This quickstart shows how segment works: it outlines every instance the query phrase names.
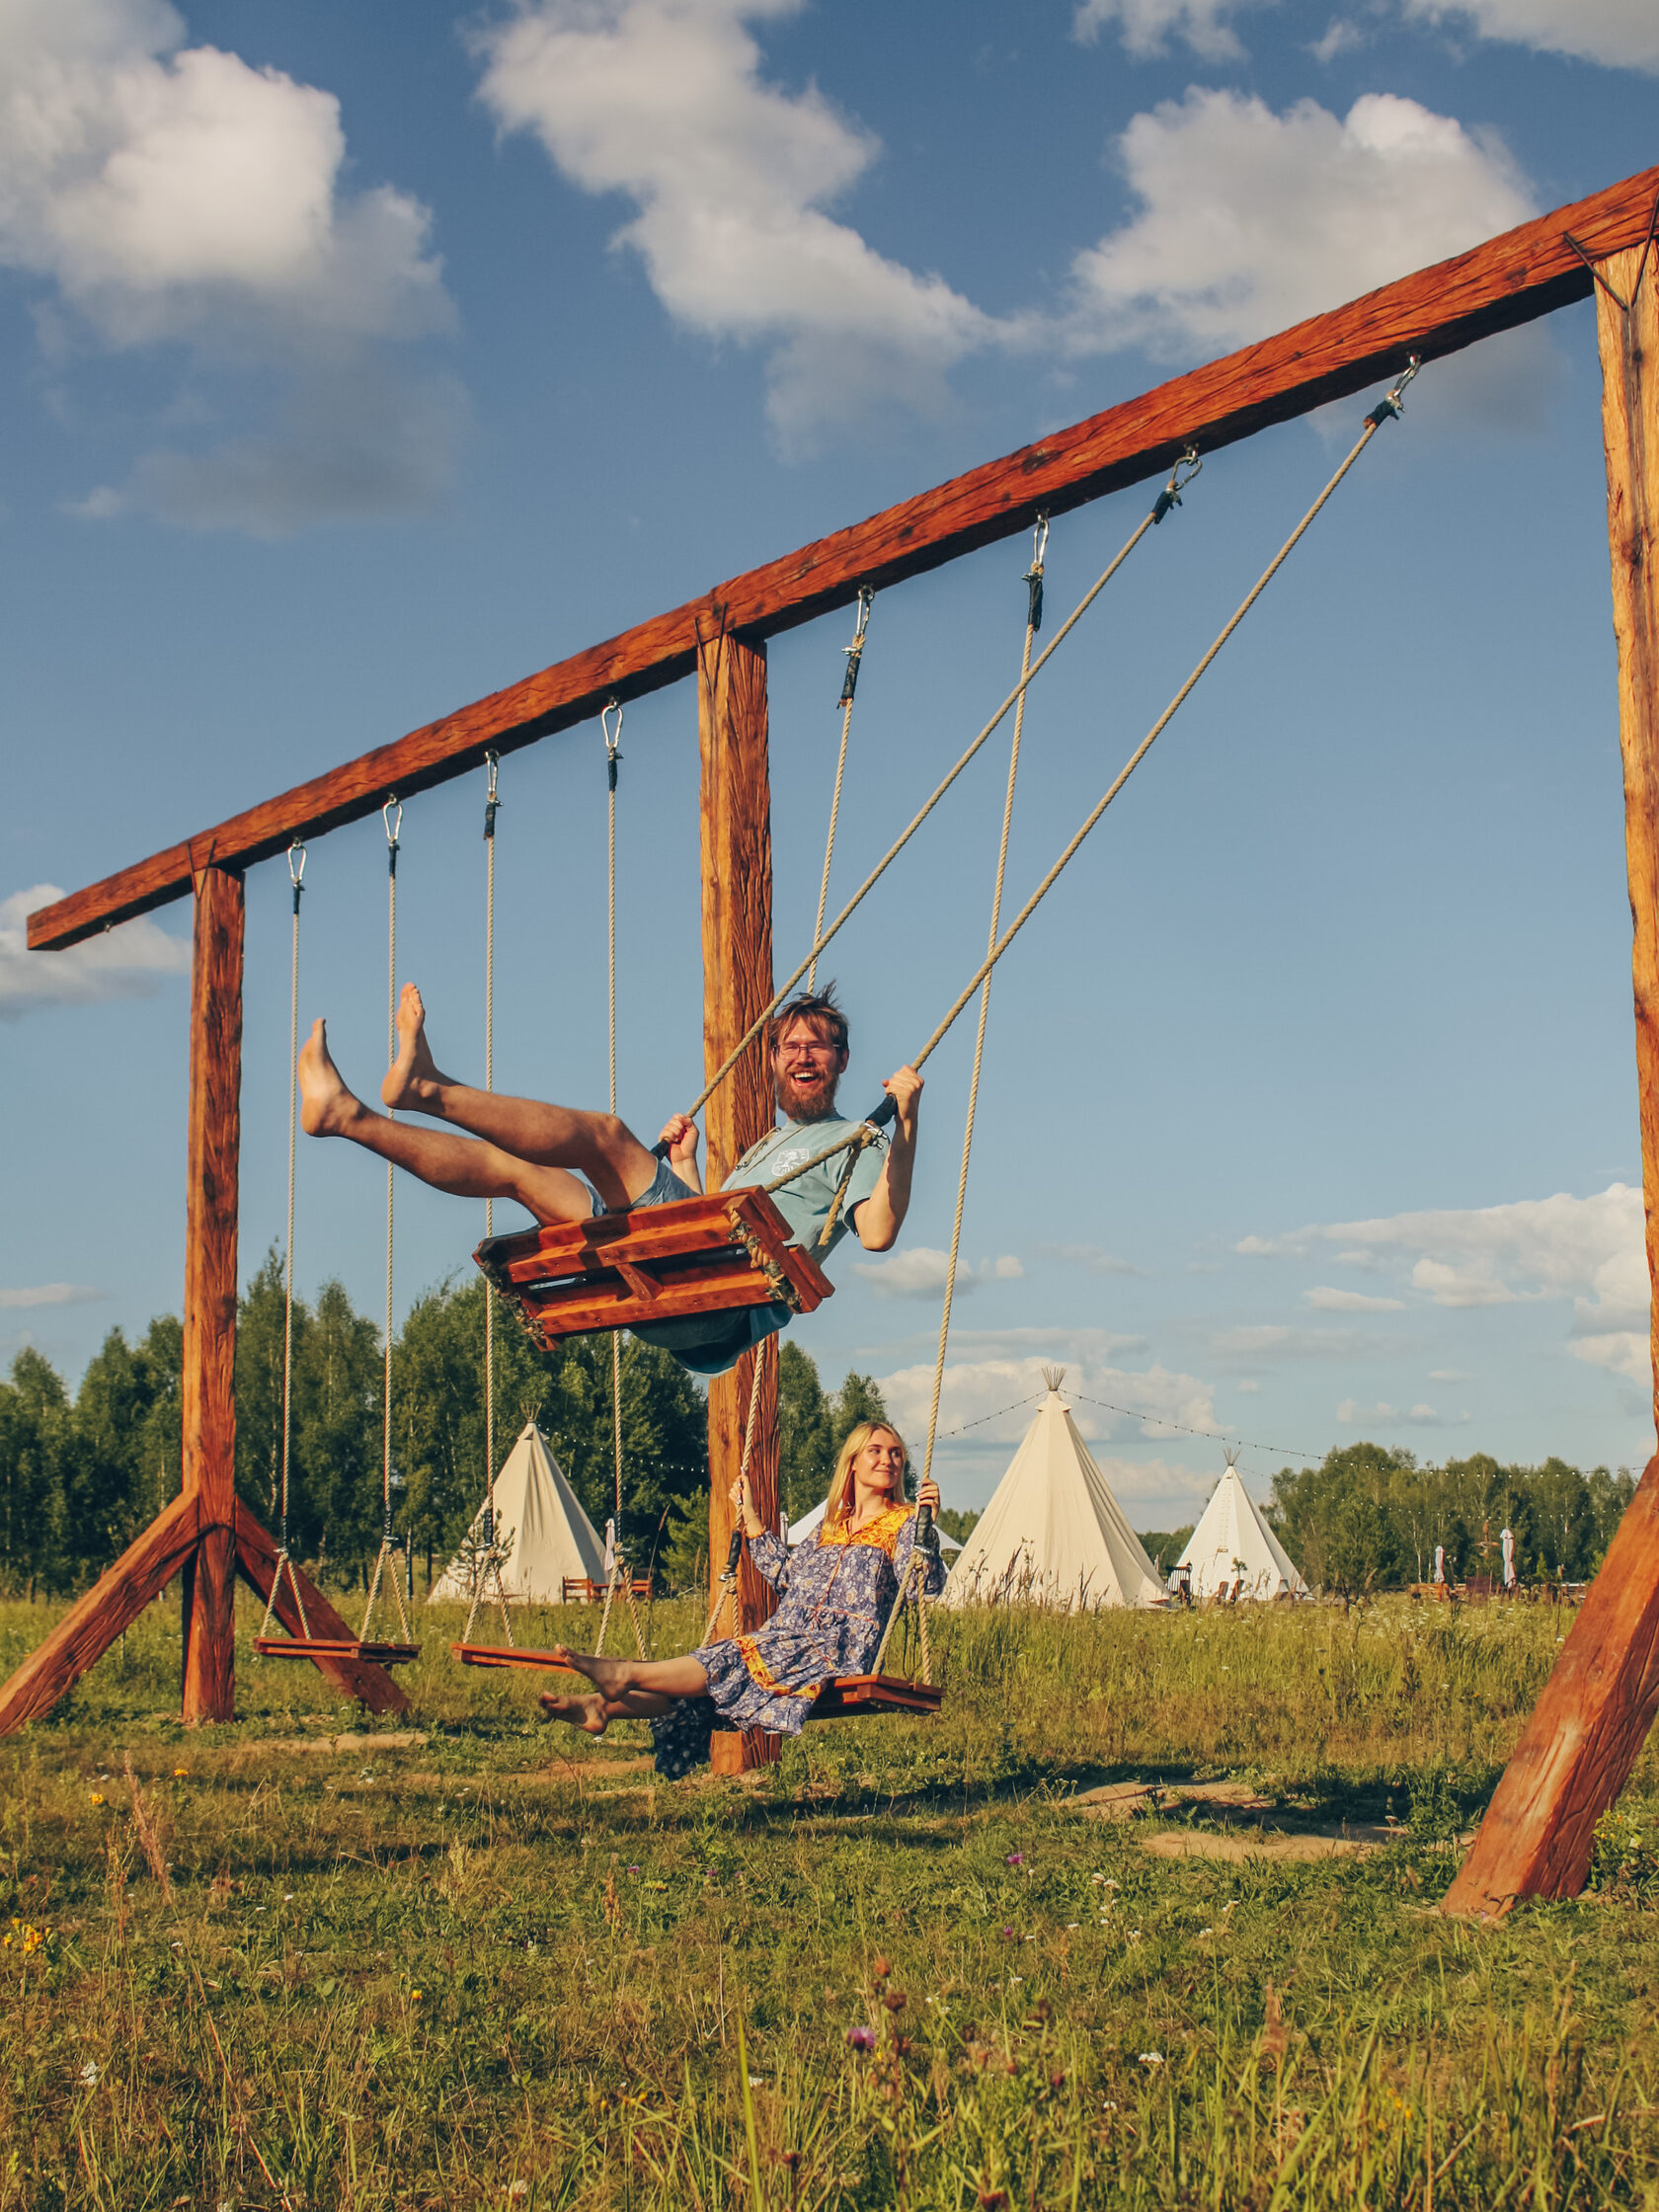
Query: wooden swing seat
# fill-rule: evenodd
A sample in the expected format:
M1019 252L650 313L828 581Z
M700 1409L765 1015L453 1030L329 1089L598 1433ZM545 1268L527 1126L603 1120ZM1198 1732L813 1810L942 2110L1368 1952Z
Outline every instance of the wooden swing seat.
M253 1650L261 1658L353 1661L384 1667L415 1661L420 1657L420 1646L415 1643L365 1641L354 1638L320 1639L297 1639L284 1636L258 1636L253 1639Z
M701 1314L715 1315L782 1302L799 1313L812 1312L833 1290L809 1252L789 1242L791 1231L769 1195L757 1188L744 1188L485 1239L474 1252L476 1263L533 1335L550 1346L563 1337Z
M883 1673L844 1677L824 1685L809 1713L809 1720L873 1717L885 1712L905 1712L925 1716L936 1714L942 1706L942 1689ZM566 1674L573 1680L583 1680L546 1650L455 1643L450 1646L452 1655L461 1665L546 1671Z

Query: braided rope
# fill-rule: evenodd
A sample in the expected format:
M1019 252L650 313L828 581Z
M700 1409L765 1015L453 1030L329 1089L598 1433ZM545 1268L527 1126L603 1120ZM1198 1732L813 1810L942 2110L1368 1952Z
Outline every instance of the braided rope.
M687 1111L688 1117L700 1111L821 954L854 912L1036 676L1149 530L1178 500L1179 487L1191 478L1179 476L1181 467L1196 467L1196 456L1179 463L1169 486L1084 595L1016 687L1012 689L826 931L821 928L806 960L802 961L716 1070Z
M953 1304L992 981L988 972L982 988L976 1043L966 1114L955 1208L927 1427L922 1481L930 1479ZM988 948L994 948L998 932L1016 782L1022 743L1025 702L1024 680L1028 676L1034 640L1040 619L1048 523L1046 515L1038 520L1031 568L1025 580L1030 590L1022 657L1022 684L1014 721L988 933Z
M386 1179L386 1218L384 1294L382 1466L383 1533L358 1640L367 1641L390 1540L391 1508L393 1287L394 1279L394 1167L388 1159ZM388 851L388 1067L395 1064L397 1055L396 985L397 861L402 818L402 806L394 795L385 802L382 813ZM398 1591L398 1611L402 1619L402 1595ZM395 1110L388 1108L388 1118L395 1118Z
M1398 410L1398 387L1368 417L1361 435L1265 570L1013 920L988 954L911 1065L920 1067L948 1032L976 990L993 969L1160 735L1164 731L1359 457L1383 420Z
M616 975L617 925L617 792L623 713L621 703L613 700L601 714L601 729L605 740L608 788L608 899L607 906L609 1112L614 1119L617 1111L617 997ZM621 1331L611 1331L611 1375L614 1516L619 1556L622 1540L623 1455L621 1395ZM614 730L608 717L615 711Z
M747 1478L753 1445L757 1430L766 1347L776 1339L768 1335L754 1348L750 1390L740 1460L740 1481ZM730 1577L720 1576L715 1601L701 1641L705 1644L712 1640L722 1613L730 1603L734 1612L734 1633L739 1625L736 1615L737 1574L735 1566Z
M292 896L289 1084L280 1468L280 1506L277 1553L260 1636L269 1635L284 1568L288 1574L305 1641L310 1637L303 1599L287 1549L290 1461L293 1284L293 1252L295 1222L299 920L305 861L305 845L296 837L289 848L288 863Z
M847 657L841 697L842 717L839 746L814 933L815 948L822 939L847 754L851 718L866 630L875 592L868 587L860 587L853 643L843 649ZM818 952L814 950L807 970L806 987L809 993L815 989Z
M514 1646L512 1622L502 1571L500 1538L495 1503L497 1457L495 1441L495 1404L494 1287L485 1279L485 1436L489 1547L474 1585L472 1604L462 1641L470 1641L472 1620L492 1575L506 1645ZM488 776L484 835L486 846L486 884L484 1089L493 1094L493 996L496 856L496 822L499 806L499 757L493 752L487 755ZM493 1198L485 1198L486 1237L493 1235Z

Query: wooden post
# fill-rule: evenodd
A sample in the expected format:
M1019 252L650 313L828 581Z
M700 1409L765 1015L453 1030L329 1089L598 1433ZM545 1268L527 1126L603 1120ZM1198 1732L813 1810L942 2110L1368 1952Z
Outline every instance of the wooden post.
M1517 1897L1576 1895L1588 1875L1597 1819L1618 1799L1659 1710L1659 1459L1650 1462L1442 1910L1486 1915L1505 1912ZM1659 270L1648 255L1630 250L1599 263L1596 294L1625 811L1640 1130L1650 1292L1659 1294ZM1656 1408L1659 1413L1659 1295L1653 1295L1650 1316Z
M244 890L241 873L206 865L196 876L187 1172L187 1237L182 1383L183 1494L197 1501L201 1529L200 1545L182 1577L183 1718L191 1723L234 1718L235 1454L234 1364L236 1325Z
M714 618L699 626L697 654L705 1071L710 1076L770 1000L773 988L771 918L772 895L765 645L736 636ZM717 1189L741 1155L774 1125L776 1105L761 1038L708 1103L705 1114L708 1188ZM708 1393L711 1604L735 1521L727 1493L739 1470L755 1357L750 1353L732 1374L712 1380ZM762 1520L775 1521L777 1506L776 1364L768 1359L749 1472ZM716 1772L735 1773L776 1760L777 1737L751 1731L715 1734L712 1764ZM774 1595L746 1559L739 1573L739 1624L753 1628L772 1612Z

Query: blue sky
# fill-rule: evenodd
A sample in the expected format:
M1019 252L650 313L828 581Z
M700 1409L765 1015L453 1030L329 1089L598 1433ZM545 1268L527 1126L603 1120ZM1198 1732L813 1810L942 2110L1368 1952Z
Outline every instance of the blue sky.
M1659 23L1648 0L1375 0L1346 8L1179 0L879 6L859 0L544 0L522 8L0 0L0 526L6 549L0 1001L8 1139L0 1164L0 1357L34 1342L74 1376L113 1323L134 1331L181 1300L188 915L178 906L68 957L23 954L20 920L40 885L72 888L889 501L1652 162ZM1142 1527L1189 1518L1236 1436L1248 1479L1364 1435L1416 1450L1640 1464L1652 1450L1619 761L1593 320L1584 306L1427 371L999 971L944 1410L946 1494L983 1503L1020 1430L1039 1359L1064 1361L1085 1432ZM1359 400L1219 454L1033 687L1008 881L1023 899L1298 516L1359 426ZM503 764L496 1066L500 1085L597 1103L605 1083L602 742L595 726ZM834 880L848 890L1018 672L1026 546L1016 541L881 595L870 626ZM648 1136L699 1087L695 701L683 685L628 710L622 786L621 1103ZM853 1105L922 1041L983 951L1003 771L998 739L829 958L854 1018ZM882 1263L841 1256L837 1296L801 1333L826 1373L875 1372L912 1431L924 1412L971 1047L970 1022L929 1063L923 1164L903 1249ZM400 973L422 981L444 1058L482 1057L482 777L410 803L400 872ZM837 734L843 613L773 643L771 702L779 967L807 947ZM347 1076L372 1081L384 1040L384 848L377 822L318 841L307 870L301 1008L326 1014ZM244 1276L282 1232L288 940L281 863L250 877L242 1212ZM297 1275L378 1304L381 1183L360 1155L312 1146L301 1156ZM398 1304L470 1264L471 1211L406 1186L399 1199ZM1138 491L1057 522L1047 564L1052 624L1146 512Z

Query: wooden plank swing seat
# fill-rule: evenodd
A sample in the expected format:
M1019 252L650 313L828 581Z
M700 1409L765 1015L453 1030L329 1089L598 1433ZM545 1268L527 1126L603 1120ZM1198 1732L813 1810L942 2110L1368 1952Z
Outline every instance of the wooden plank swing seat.
M809 1253L789 1241L792 1232L769 1195L759 1188L743 1188L485 1239L473 1254L478 1265L533 1336L550 1346L569 1335L630 1327L637 1322L725 1313L779 1302L808 1314L832 1294L832 1286Z
M347 1661L383 1667L412 1662L420 1657L420 1647L417 1643L366 1641L356 1638L299 1638L261 1635L253 1638L253 1649L259 1657L269 1659L304 1659L315 1663L322 1660Z

